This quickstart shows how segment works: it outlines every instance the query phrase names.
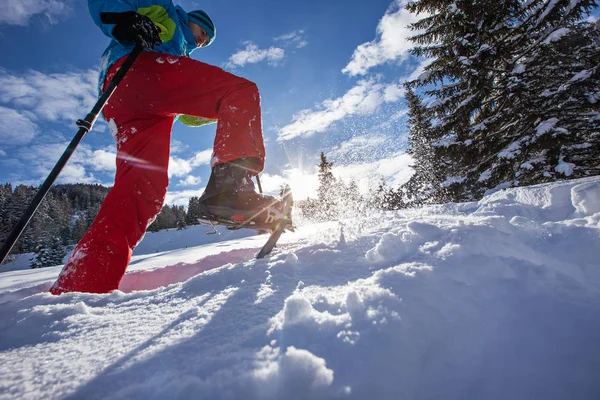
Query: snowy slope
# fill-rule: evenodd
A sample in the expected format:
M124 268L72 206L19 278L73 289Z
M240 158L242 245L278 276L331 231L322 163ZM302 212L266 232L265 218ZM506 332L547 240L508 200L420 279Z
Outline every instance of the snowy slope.
M270 259L252 260L266 236L256 236L193 247L137 255L119 291L108 295L68 294L56 297L45 292L61 268L0 273L0 398L148 399L600 399L600 177L588 179L500 191L476 203L452 204L378 215L363 220L305 226L282 237L281 247Z

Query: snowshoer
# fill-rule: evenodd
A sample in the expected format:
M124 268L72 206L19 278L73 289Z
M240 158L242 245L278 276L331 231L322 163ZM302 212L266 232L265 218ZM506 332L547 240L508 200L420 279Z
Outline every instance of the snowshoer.
M145 47L104 108L103 113L115 137L117 149L117 168L114 185L108 194L96 218L77 246L50 291L55 294L75 291L79 292L106 293L117 289L129 263L133 249L142 240L147 228L161 210L167 190L170 140L172 125L177 118L186 125L196 126L218 121L211 163L212 172L201 201L204 214L239 222L251 218L259 222L281 212L282 204L278 199L257 193L251 178L264 168L265 152L262 133L259 91L254 83L213 66L189 58L190 53L197 48L210 45L216 37L215 24L205 11L197 10L188 13L168 0L88 0L89 11L94 21L112 40L102 57L99 91L104 89L136 44Z

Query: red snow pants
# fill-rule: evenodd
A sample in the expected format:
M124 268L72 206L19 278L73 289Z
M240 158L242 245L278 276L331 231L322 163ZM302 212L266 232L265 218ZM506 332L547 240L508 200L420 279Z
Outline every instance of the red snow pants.
M76 247L50 291L54 294L69 292L107 293L117 289L129 263L133 249L142 239L148 226L161 210L167 191L171 131L174 119L179 113L218 120L214 145L212 166L240 158L255 157L261 160L260 171L264 165L265 152L262 134L259 93L255 84L216 67L189 58L151 52L142 52L105 106L103 113L113 132L117 145L116 174L114 183L91 226ZM124 58L109 68L104 86L113 78Z

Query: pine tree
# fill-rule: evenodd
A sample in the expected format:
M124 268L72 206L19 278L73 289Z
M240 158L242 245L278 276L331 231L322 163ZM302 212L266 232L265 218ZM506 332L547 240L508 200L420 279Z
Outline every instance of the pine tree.
M383 177L381 177L378 184L376 189L374 190L372 195L370 207L375 209L384 210L389 210L391 206L390 202L389 191L391 190Z
M509 182L517 186L600 174L600 121L597 104L600 99L600 46L594 41L600 39L600 31L589 23L564 24L560 25L563 32L558 40L548 40L530 51L520 62L510 75L505 105L496 111L495 120L490 125L493 129L493 137L500 156L485 164L478 170L480 182L485 177L486 187L494 187Z
M199 198L197 197L192 197L189 199L187 215L186 216L185 221L187 225L193 225L197 224L200 216L199 207L200 207Z
M413 174L407 183L403 185L402 189L395 194L396 200L401 206L405 205L401 199L405 196L411 205L420 205L426 203L432 203L445 200L441 195L443 192L440 186L443 173L443 167L450 162L444 159L443 154L435 155L438 148L434 142L434 128L431 114L423 104L419 96L414 93L410 86L406 85L406 92L405 97L408 103L408 122L409 126L408 151L413 160Z
M40 268L61 265L66 254L61 242L61 237L56 236L48 240L47 239L41 240L36 249L36 255L30 264L30 268Z
M169 229L177 227L177 222L178 218L176 212L174 208L168 205L164 205L156 219L161 229Z
M364 200L360 192L358 185L355 180L351 180L346 189L341 202L344 206L344 213L346 216L355 215L359 215L364 214L365 209L365 205Z
M441 185L455 201L479 198L487 189L564 178L566 170L573 177L599 173L592 168L598 123L593 121L598 74L598 46L588 24L577 22L596 5L594 0L571 1L567 0L535 0L524 2L516 0L472 2L455 2L444 0L419 0L406 6L411 12L428 12L428 16L413 24L411 28L421 31L411 39L418 45L412 50L413 55L431 57L433 61L419 78L408 83L412 87L434 87L425 92L436 99L429 107L438 122L433 131L436 159L449 160L443 167L443 180ZM588 161L585 165L565 164L576 155ZM579 96L571 95L578 86ZM558 51L562 45L570 51ZM575 123L579 129L570 128Z
M71 244L78 243L83 237L88 227L86 222L84 218L77 216L73 227L71 232L70 239L69 243Z
M10 232L17 223L25 211L31 200L35 194L35 190L33 187L24 185L19 185L14 188L13 193L6 203L6 216L7 214L5 229L7 233ZM13 247L12 253L15 254L32 251L35 249L34 232L31 226L30 226L25 229L20 238Z
M54 185L38 208L30 222L13 248L12 253L34 252L39 249L40 241L45 240L47 247L51 237L58 237L63 245L75 244L83 235L88 226L95 217L99 208L109 189L99 185L78 184ZM37 189L29 186L19 185L13 190L10 184L0 185L0 242L4 241L30 203Z
M333 163L328 162L324 152L321 152L318 174L319 180L318 199L321 218L328 219L336 218L336 199L337 195L336 190L336 180L332 172Z
M160 225L158 218L157 218L148 226L147 231L150 232L157 232L161 230L162 228Z

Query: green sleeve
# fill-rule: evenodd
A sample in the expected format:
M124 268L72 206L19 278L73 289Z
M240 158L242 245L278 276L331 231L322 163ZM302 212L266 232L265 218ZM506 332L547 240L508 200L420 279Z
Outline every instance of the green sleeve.
M193 127L197 127L217 122L217 120L200 117L193 116L187 115L180 115L178 118L179 122L187 126Z

